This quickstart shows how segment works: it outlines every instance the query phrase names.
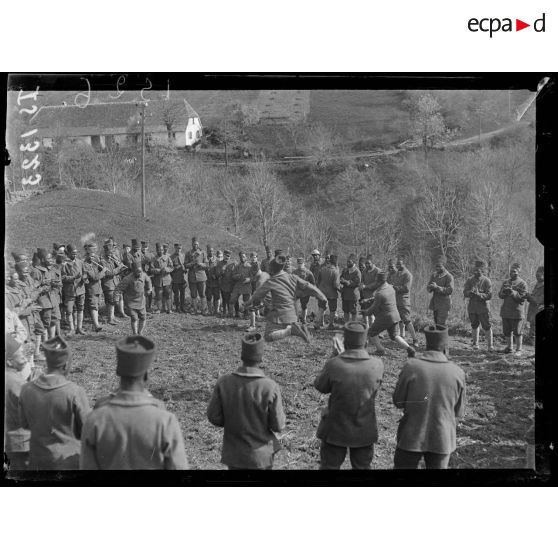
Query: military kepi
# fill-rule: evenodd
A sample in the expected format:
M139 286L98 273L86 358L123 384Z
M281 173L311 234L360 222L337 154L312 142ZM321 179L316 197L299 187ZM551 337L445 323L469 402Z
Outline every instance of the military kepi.
M129 336L117 341L116 345L117 361L117 375L131 377L141 377L148 371L153 361L155 354L155 343L148 338L137 335L135 336Z
M69 345L63 337L58 335L42 343L42 347L44 351L48 369L56 369L61 368L65 365L70 362L71 356L71 350Z
M423 329L426 339L426 350L442 351L447 347L449 338L448 335L448 327L444 325L430 325L432 326L427 326Z
M350 321L345 324L344 329L344 340L345 344L354 347L364 347L367 338L368 328L362 322L354 321Z
M246 361L261 362L263 358L265 343L260 333L249 333L244 336L242 340L241 360Z

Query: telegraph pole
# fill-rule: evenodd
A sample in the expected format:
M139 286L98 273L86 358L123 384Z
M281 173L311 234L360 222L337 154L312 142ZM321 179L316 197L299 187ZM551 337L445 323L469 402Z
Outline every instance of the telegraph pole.
M145 220L146 216L145 189L145 127L145 105L143 102L141 105L141 196L142 216Z

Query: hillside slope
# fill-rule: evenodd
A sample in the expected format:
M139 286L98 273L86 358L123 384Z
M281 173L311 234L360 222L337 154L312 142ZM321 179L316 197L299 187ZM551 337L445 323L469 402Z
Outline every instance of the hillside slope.
M132 238L149 240L152 245L158 241L172 243L181 241L185 250L189 248L191 237L196 234L203 248L209 243L218 248L228 248L236 252L241 248L248 250L256 248L249 239L242 239L202 221L203 217L198 221L185 221L178 207L174 213L163 212L156 207L147 207L147 219L141 218L140 201L103 191L78 189L80 190L51 190L14 205L6 206L6 234L5 249L8 254L15 248L32 249L39 247L50 247L53 242L75 242L79 244L80 237L85 233L94 232L99 240L112 234L119 245L125 242L129 243Z

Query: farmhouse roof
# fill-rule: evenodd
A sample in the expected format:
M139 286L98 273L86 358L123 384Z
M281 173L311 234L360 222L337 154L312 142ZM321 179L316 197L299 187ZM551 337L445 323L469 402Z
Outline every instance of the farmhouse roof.
M39 136L47 137L130 134L140 132L140 107L135 103L115 103L92 103L83 108L73 105L51 106L42 106L29 122L37 128ZM160 113L165 105L160 101L149 101L145 111L145 132L166 132L166 127ZM179 103L174 105L176 109L173 116L172 128L176 130L185 128L189 117L199 117L192 107L184 100L184 107Z

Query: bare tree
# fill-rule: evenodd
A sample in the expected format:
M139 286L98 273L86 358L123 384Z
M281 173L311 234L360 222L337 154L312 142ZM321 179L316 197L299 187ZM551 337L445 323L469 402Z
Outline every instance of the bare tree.
M304 145L306 150L316 161L318 167L326 166L334 153L340 142L339 138L333 131L328 128L321 122L311 124L307 130Z
M260 232L263 245L271 245L286 217L290 203L289 197L285 187L268 165L260 161L250 165L246 178L248 193L248 198L255 222Z
M173 130L178 122L187 118L186 106L182 100L171 100L166 98L150 103L147 110L151 117L157 121L163 123L167 131L168 144L173 144Z
M220 174L217 179L217 187L222 199L225 203L229 211L235 234L239 233L240 226L248 212L247 195L248 197L246 182L241 177L228 172Z

